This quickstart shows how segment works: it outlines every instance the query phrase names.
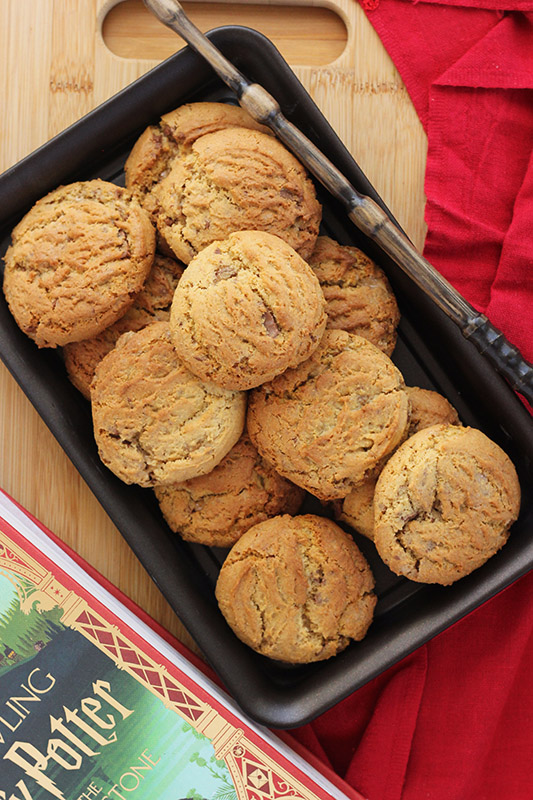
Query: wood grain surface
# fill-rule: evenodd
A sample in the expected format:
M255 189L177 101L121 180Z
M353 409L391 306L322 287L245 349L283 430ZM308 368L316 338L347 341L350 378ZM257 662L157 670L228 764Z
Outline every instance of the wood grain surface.
M225 24L243 24L265 33L276 45L416 245L422 246L425 232L423 182L426 153L425 136L400 77L356 0L326 0L288 3L186 2L188 13L203 31ZM0 0L0 74L3 108L0 142L0 172L6 169L182 46L183 42L148 13L139 0L37 0ZM196 651L192 640L9 373L0 362L0 485L99 571L175 635Z

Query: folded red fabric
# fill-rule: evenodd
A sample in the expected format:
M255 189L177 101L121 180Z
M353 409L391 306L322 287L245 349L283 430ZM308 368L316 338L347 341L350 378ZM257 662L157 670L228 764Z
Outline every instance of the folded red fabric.
M533 577L530 573L519 581L310 724L291 733L369 800L531 800L533 785L530 766L533 749L533 681L530 675L533 656Z
M361 0L369 19L398 68L429 138L425 188L428 232L423 254L533 362L533 0L425 0ZM531 800L533 794L530 762L533 755L533 577L529 574L313 722L292 733L370 800L497 800Z
M397 66L428 135L428 154L425 187L427 199L426 216L428 227L424 255L478 309L484 312L528 358L533 361L533 326L530 321L533 296L533 237L531 231L531 202L533 130L533 13L507 12L422 3L413 4L404 0L384 0L368 15Z

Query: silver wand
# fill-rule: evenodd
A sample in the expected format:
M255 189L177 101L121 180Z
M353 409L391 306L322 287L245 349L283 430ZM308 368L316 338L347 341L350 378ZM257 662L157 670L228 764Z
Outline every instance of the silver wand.
M235 94L240 104L256 121L268 126L287 147L344 207L349 218L359 230L376 243L446 314L515 390L521 394L533 405L533 367L490 321L486 316L475 309L461 295L418 251L406 236L373 199L358 192L343 175L311 141L283 115L276 100L259 84L250 82L210 41L190 20L177 0L143 0L144 4L159 20L178 34L200 55L206 60L221 79Z

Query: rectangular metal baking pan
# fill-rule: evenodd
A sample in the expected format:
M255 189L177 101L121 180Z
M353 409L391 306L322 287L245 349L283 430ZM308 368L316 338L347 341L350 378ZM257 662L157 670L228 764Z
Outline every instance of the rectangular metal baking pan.
M286 667L258 655L237 640L218 611L213 589L223 552L185 543L169 531L149 490L123 484L100 463L93 437L89 405L69 383L59 354L52 350L39 350L16 326L0 292L0 356L199 646L232 695L251 718L274 728L291 728L310 721L527 572L533 565L533 514L531 484L533 448L533 420L519 399L447 318L372 242L365 240L351 224L340 206L319 187L319 195L324 207L323 231L342 243L359 245L385 269L397 296L402 314L398 345L393 357L409 384L437 390L453 402L464 423L481 429L507 451L517 467L523 491L523 507L506 546L483 567L450 587L424 586L396 577L380 562L370 541L353 534L374 569L379 599L374 621L364 642L352 643L342 654L318 664ZM38 198L62 183L99 177L123 184L123 164L138 134L159 116L185 102L200 100L235 101L199 57L186 47L0 176L1 218L1 256L5 253L13 226ZM277 98L285 115L305 132L361 192L382 201L273 45L258 32L233 26L211 31L212 41L251 79L261 83ZM303 510L324 513L310 497Z

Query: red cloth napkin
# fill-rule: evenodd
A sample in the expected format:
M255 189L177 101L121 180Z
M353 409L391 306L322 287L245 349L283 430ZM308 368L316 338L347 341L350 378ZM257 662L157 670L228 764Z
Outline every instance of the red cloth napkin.
M477 8L440 5L430 2L413 4L404 0L383 0L368 16L397 66L428 135L428 155L425 186L427 199L426 214L428 233L423 254L477 308L485 313L528 358L533 361L533 161L533 0L507 0L507 8L529 8L531 12L488 10L496 7L492 0L470 0Z
M533 0L426 0L361 0L369 19L398 68L429 138L425 188L428 231L424 254L476 308L484 313L533 362ZM532 572L310 724L291 733L370 800L533 800L533 576Z

